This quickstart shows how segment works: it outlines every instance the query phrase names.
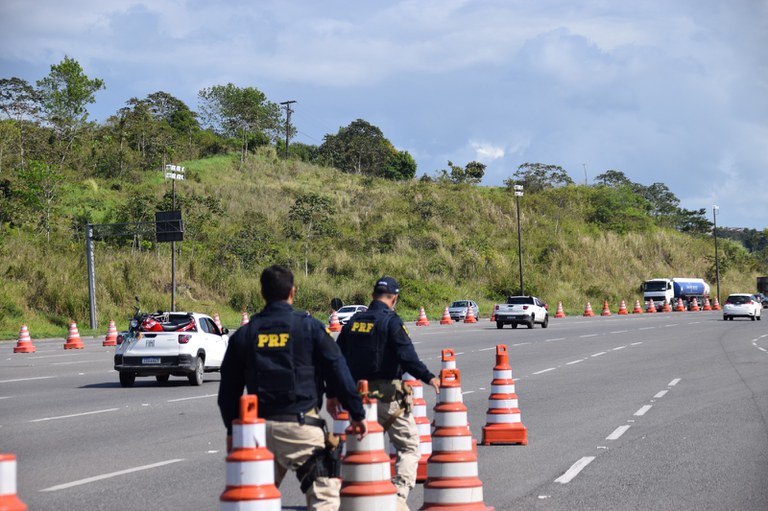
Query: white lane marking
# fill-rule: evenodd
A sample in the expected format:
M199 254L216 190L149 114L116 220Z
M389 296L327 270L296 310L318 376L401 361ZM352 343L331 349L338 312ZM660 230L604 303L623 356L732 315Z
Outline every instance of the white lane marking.
M677 379L674 379L667 385L671 387L676 385L682 380L679 378L675 378Z
M692 325L693 324L698 324L702 322L699 321L695 321L697 322L689 322L688 324Z
M36 377L22 378L6 380L0 380L0 383L9 383L20 382L37 380L48 379L56 378L56 376L44 376L40 377Z
M77 355L77 353L66 353L68 354L47 355L35 355L33 359L34 360L50 358L71 357L75 355Z
M461 355L465 354L465 352L457 352L456 355Z
M634 414L634 416L642 416L646 414L652 407L652 405L644 405L644 406L637 410Z
M468 391L464 391L463 390L462 395L470 394L475 392L474 390L470 390Z
M634 346L642 344L642 342L634 342L636 343L632 343L629 345Z
M0 396L0 400L9 399L13 398L15 396Z
M83 479L59 485L40 490L42 492L52 492L70 488L94 482L127 474L136 472L160 467L184 461L184 459L174 459L119 471Z
M524 343L520 343L512 344L512 346L519 346L531 344L530 342L522 342Z
M592 357L596 357L601 356L607 353L605 352L599 352L590 356Z
M631 426L629 425L624 425L617 427L607 438L606 436L606 440L616 440L620 438Z
M566 363L566 365L572 365L578 363L579 363L585 360L586 359L579 359L577 360L576 360Z
M758 347L759 350L766 352L768 352L768 350L766 350L766 349L762 347Z
M30 420L29 422L33 423L54 420L70 418L85 416L104 413L113 412L119 410L119 408L111 408L109 409L99 410L61 416L48 417L39 419Z
M487 351L496 349L496 347L489 347L491 348L486 348L480 349L477 351Z
M596 458L595 456L588 456L582 458L575 463L562 475L554 481L563 484L567 484L574 478Z
M547 368L547 369L532 373L533 375L537 375L545 373L551 371L555 370L557 368L552 367L551 368Z
M653 397L656 398L661 398L665 396L668 391L669 390L663 390L659 392Z
M567 338L562 337L560 338L558 338L546 339L545 342L551 342L564 340Z
M643 327L641 328L637 329L639 330L646 330L655 329L655 327Z
M614 350L612 351L616 351L626 348L626 346L620 346L612 349Z
M167 401L168 403L185 401L190 400L196 399L200 399L212 397L216 397L218 395L216 394L205 394L207 395L194 396L169 400Z
M594 337L598 335L599 334L587 334L583 335L578 336L581 338L585 338Z
M102 360L79 360L79 361L57 362L49 364L53 366L67 365L80 364L87 363L102 362Z
M615 334L626 333L629 331L627 330L621 330L617 331L613 331L609 333L611 334Z

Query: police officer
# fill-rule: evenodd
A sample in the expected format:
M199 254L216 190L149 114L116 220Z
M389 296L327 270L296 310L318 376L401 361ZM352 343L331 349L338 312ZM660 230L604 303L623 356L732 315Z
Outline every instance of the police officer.
M407 510L407 497L415 484L420 455L418 430L411 412L412 402L411 388L401 382L404 371L430 385L439 393L439 379L420 361L404 324L394 310L400 291L398 284L392 277L384 276L376 282L372 296L373 300L367 311L357 313L343 328L337 340L355 380L365 379L369 381L369 390L378 400L378 420L387 431L391 442L397 450L396 471L392 481L398 490L398 510ZM333 416L338 410L338 401L329 395L327 406Z
M334 469L339 466L326 449L325 421L319 417L325 385L334 389L334 394L349 411L353 425L363 437L367 430L362 402L343 356L323 324L302 311L294 311L292 306L296 291L291 270L281 266L271 266L261 273L261 291L266 303L264 309L231 337L222 365L218 403L227 431L227 449L231 450L232 421L238 417L240 400L244 388L258 396L258 415L266 420L267 447L275 455L275 482L278 487L289 469L297 471L310 510L337 510L339 506L340 479Z

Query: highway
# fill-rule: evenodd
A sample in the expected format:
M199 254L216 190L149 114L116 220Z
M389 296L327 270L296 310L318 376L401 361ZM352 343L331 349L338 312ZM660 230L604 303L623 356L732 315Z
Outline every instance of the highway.
M408 326L418 352L434 373L439 371L441 349L454 348L474 438L480 439L495 361L495 345L507 344L524 425L528 428L529 445L478 446L479 469L486 504L500 510L646 510L768 510L768 324L743 320L724 322L716 311L552 319L547 329L498 329L485 318L476 324L441 325L435 319L429 327ZM13 354L11 341L0 344L0 452L18 456L18 495L32 509L145 510L218 509L218 498L225 486L225 437L216 402L219 374L208 374L202 387L191 387L185 379L171 377L170 384L160 385L152 378L139 378L134 388L122 389L112 365L113 348L102 348L100 339L85 339L84 350L63 350L64 340L36 341L36 354ZM305 504L295 479L289 475L281 488L284 509L302 509ZM418 485L409 498L411 510L422 505L422 487ZM424 388L431 415L435 394Z

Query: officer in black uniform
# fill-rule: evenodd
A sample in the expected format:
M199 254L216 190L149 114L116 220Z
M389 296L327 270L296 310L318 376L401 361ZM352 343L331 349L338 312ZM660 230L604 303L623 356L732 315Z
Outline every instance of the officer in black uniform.
M337 342L348 363L354 380L368 379L370 394L378 399L378 420L387 431L391 442L397 450L397 458L395 466L395 476L391 479L398 491L398 510L407 510L407 498L410 491L415 485L418 463L420 458L418 430L412 412L412 389L401 381L404 371L430 385L439 393L439 381L419 358L403 322L394 310L400 291L399 285L393 277L384 276L376 282L372 296L373 300L367 311L355 314L342 329ZM338 401L329 393L327 404L329 412L333 415L338 412Z
M267 303L260 313L253 316L248 324L238 329L230 339L222 365L218 403L227 431L227 448L231 449L232 421L237 418L243 389L258 396L258 415L266 420L267 447L275 455L275 482L278 487L289 469L296 471L307 499L308 510L338 510L340 485L338 460L332 456L333 449L326 449L325 421L318 416L326 384L349 412L354 426L363 437L367 431L362 401L344 358L324 325L303 311L295 311L292 306L296 291L291 270L281 266L271 266L261 273L261 293Z

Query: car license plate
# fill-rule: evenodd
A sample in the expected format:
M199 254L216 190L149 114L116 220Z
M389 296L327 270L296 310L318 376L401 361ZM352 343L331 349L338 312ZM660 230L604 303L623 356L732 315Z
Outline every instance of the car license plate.
M160 364L162 360L158 357L146 357L142 359L142 364Z

